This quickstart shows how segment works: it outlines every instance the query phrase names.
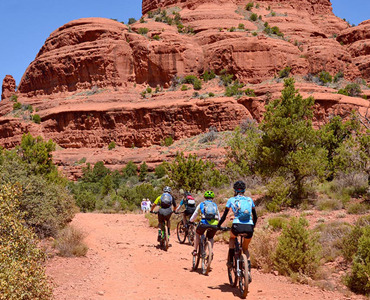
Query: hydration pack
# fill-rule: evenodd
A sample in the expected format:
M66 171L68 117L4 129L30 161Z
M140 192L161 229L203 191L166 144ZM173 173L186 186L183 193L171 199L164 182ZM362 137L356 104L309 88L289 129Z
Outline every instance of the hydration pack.
M234 210L235 216L241 221L249 221L251 217L252 205L252 200L250 197L246 197L242 196L244 197L237 197L235 201Z
M189 207L195 207L195 200L192 196L188 195L190 196L186 196L186 204L187 202L186 206Z
M161 207L164 208L169 208L171 206L172 202L172 195L171 195L168 193L163 193L161 196Z
M208 220L212 220L216 218L217 210L217 206L214 202L210 201L204 201L204 218Z

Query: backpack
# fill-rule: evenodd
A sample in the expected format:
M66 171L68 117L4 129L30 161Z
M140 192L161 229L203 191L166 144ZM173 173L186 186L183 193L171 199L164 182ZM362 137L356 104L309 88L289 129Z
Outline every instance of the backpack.
M214 202L210 201L204 201L204 218L208 220L212 220L216 218L217 210L217 206Z
M161 196L161 207L164 208L169 208L171 206L172 202L172 196L168 193L163 193Z
M190 196L186 196L186 207L195 207L195 200L192 196L188 195Z
M236 217L241 221L249 221L251 217L252 205L252 199L249 197L236 197L235 204L234 209L235 207L235 211L234 212Z

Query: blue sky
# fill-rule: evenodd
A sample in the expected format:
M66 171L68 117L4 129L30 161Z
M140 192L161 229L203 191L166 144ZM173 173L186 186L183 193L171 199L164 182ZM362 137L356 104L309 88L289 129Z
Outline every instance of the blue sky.
M10 74L14 77L18 85L23 74L28 66L35 58L38 52L50 34L56 29L72 20L87 17L98 17L113 18L126 23L131 16L137 19L141 18L141 0L76 0L53 1L49 0L17 0L7 1L3 0L1 4L0 15L0 86L6 74ZM339 17L344 18L352 24L356 25L361 22L370 18L370 0L331 0L334 14Z

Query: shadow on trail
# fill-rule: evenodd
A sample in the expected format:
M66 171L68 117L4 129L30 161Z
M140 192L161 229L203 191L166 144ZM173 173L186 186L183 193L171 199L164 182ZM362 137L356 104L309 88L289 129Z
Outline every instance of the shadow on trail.
M221 284L217 286L208 286L209 289L215 290L219 290L224 293L231 293L235 296L239 296L238 289L229 285L230 284Z

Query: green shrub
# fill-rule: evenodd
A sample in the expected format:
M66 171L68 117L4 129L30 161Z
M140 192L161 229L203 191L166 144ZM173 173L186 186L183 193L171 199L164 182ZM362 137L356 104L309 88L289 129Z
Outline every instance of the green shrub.
M76 200L76 204L80 209L81 212L90 212L95 210L96 200L96 194L90 191L82 191L75 196Z
M85 256L88 250L87 245L83 242L84 236L83 232L72 226L67 226L59 232L54 243L54 248L58 250L58 255L64 257L71 257L75 256L76 257Z
M155 35L154 34L153 39L158 41L159 39L160 41L160 36L159 35Z
M193 85L195 91L196 90L200 90L202 88L202 84L201 80L197 79L196 79Z
M30 229L23 223L24 214L19 211L19 196L22 188L14 186L7 185L0 188L0 226L1 230L0 239L0 299L14 300L25 299L44 299L42 300L52 299L52 291L47 279L43 266L45 256L38 246L36 238Z
M349 96L348 92L344 89L339 89L338 92L338 94L340 94L344 95Z
M258 19L258 15L256 13L252 13L250 17L251 22L252 21L256 21Z
M166 170L163 164L161 164L155 167L155 174L157 178L161 178L165 176L166 172Z
M245 8L247 11L251 11L252 7L253 9L254 3L253 2L249 2L246 6Z
M149 29L144 27L140 27L142 28L139 28L138 33L144 35L148 33L149 31Z
M137 20L134 18L129 18L128 22L128 26L129 25L136 23Z
M344 77L344 74L341 72L337 72L339 73L336 73L333 80L334 82L338 82L340 79Z
M257 36L258 34L258 33L254 31L252 34L253 36Z
M18 96L14 94L12 96L11 94L10 101L14 102L18 102Z
M264 229L256 228L254 234L253 239L253 243L250 244L249 249L252 254L251 257L251 262L252 266L256 268L260 268L267 273L271 272L274 268L274 252L277 246L277 240L276 235L272 230L268 229Z
M21 109L22 105L20 102L14 102L13 105L13 110L17 110Z
M123 177L127 179L133 176L137 176L137 171L138 167L137 166L133 161L129 161L125 167L122 170Z
M233 79L234 76L232 74L228 74L226 69L222 69L224 70L221 70L220 75L220 79L224 86L227 86L232 83Z
M358 203L358 202L356 203L349 203L346 208L347 213L350 214L364 214L368 211L369 207L367 204L363 203Z
M188 75L183 79L182 83L189 84L193 84L194 86L195 81L198 80L197 76L193 75Z
M163 142L162 145L168 147L172 145L174 141L172 136L171 135L167 137L166 137Z
M274 178L266 185L267 191L266 195L270 200L266 206L267 210L271 211L272 212L278 212L284 207L290 206L291 202L291 200L289 197L290 186L289 182L287 182L285 178L281 176L279 176Z
M148 94L152 93L152 88L151 87L147 87L146 90L146 91Z
M116 147L116 143L113 141L111 141L108 146L108 150L111 150L115 148Z
M240 30L244 30L245 29L245 25L243 23L239 23L238 28Z
M245 95L252 97L256 97L256 95L253 89L248 88L244 91Z
M216 95L214 93L210 92L208 94L209 97L214 97Z
M272 217L268 219L268 224L274 231L283 229L283 226L287 224L288 222L287 218L279 216L275 217Z
M340 200L336 199L328 198L322 198L317 201L317 208L322 211L328 211L339 210L343 208L343 204Z
M144 181L147 175L148 169L148 164L147 166L146 162L144 162L140 165L139 174L139 179L140 181Z
M35 113L32 117L33 122L37 124L40 124L41 123L41 119L40 115L36 114Z
M240 81L236 80L235 80L233 84L226 87L225 96L229 97L236 96L241 96L243 93L243 91L239 89L242 88L244 85L238 82Z
M203 78L204 82L208 82L208 81L213 79L217 76L216 75L213 70L209 71L205 71L203 75L202 76L202 80Z
M310 231L306 228L308 225L308 221L303 218L297 218L293 217L287 225L283 228L282 233L278 240L278 244L274 256L274 265L280 274L292 276L295 273L300 273L304 275L310 276L314 275L319 266L320 256L319 258L320 246L317 242L317 237Z
M279 78L284 78L289 77L291 69L292 68L288 66L286 67L282 70L279 73Z
M370 282L369 278L370 270L370 226L364 228L363 235L359 238L358 243L358 249L354 258L353 263L351 275L347 277L346 283L349 288L354 292L363 294L368 295L370 294Z
M189 88L185 85L182 85L181 87L181 91L187 91L188 89Z
M228 30L231 32L235 32L236 28L234 27L232 27Z
M325 71L321 71L319 74L319 80L324 84L333 82L332 81L332 77L329 73Z

